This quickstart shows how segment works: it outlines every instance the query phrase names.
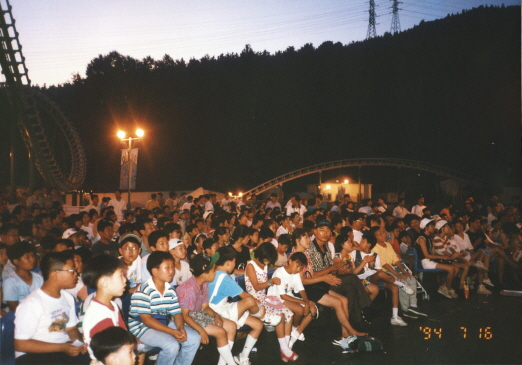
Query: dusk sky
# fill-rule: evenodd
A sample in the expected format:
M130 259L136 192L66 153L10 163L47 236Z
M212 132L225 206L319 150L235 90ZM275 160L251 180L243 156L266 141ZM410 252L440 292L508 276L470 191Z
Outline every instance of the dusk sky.
M166 0L145 1L141 0L10 0L32 85L49 85L62 83L71 79L71 75L78 72L84 77L87 64L100 54L106 54L113 50L140 59L149 56L160 60L166 53L175 59L201 58L205 55L217 56L223 53L238 53L249 43L255 52L266 50L273 53L291 46L298 48L309 42L318 47L324 41L340 42L344 44L365 39L368 25L368 0L265 0L261 1L239 0L190 1ZM402 0L399 16L402 30L411 28L422 20L429 21L485 4L494 5L521 5L519 0ZM376 0L377 32L380 36L391 29L391 0Z

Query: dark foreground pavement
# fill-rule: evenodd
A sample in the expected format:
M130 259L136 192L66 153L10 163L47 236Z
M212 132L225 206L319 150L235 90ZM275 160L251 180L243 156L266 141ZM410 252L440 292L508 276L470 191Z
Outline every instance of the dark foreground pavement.
M294 351L300 356L295 365L348 364L522 364L522 297L501 296L497 290L492 296L472 294L470 299L459 298L451 300L434 293L428 301L422 301L419 295L419 307L430 316L425 320L410 320L403 317L408 323L407 327L392 326L389 321L391 314L389 298L380 295L375 304L375 314L366 330L372 336L377 338L383 342L384 350L367 353L341 354L341 348L332 344L332 340L341 334L332 311L325 309L318 320L312 322L305 332L306 340L295 344ZM268 333L264 331L257 345L258 352L250 354L252 365L281 364L278 344L275 332ZM193 364L204 365L217 363L215 352L202 349ZM238 353L243 341L238 341L233 353Z

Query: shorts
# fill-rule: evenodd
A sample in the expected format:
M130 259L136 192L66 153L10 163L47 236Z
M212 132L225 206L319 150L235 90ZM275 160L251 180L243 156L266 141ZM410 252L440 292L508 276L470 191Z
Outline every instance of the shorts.
M431 261L433 260L426 259L422 259L421 262L423 269L436 269L437 262Z
M196 311L196 312L191 311L189 312L189 316L199 325L203 328L204 328L211 324L215 324L215 322L214 318L202 309L200 311Z
M236 323L238 329L242 327L245 323L249 315L249 311L245 311L241 317L239 317L238 308L238 302L229 303L225 297L220 303L216 304L210 303L209 306L217 313L222 317L230 320Z
M308 300L312 301L316 303L325 295L329 293L330 287L329 289L329 284L322 282L321 283L317 283L306 285L304 285L305 291L308 298Z

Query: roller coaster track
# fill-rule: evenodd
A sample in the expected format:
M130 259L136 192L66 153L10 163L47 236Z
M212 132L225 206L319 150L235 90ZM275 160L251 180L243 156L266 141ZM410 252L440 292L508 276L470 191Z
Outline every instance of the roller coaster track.
M28 72L15 26L15 21L11 13L12 8L8 0L0 0L0 65L6 81L0 85L5 88L11 105L17 116L19 129L25 144L31 155L35 157L35 164L42 177L52 185L60 190L69 191L79 188L83 183L86 173L86 158L84 149L79 136L75 129L55 103L39 92L31 88ZM71 163L69 173L66 173L55 157L53 146L49 141L45 131L49 129L44 122L42 115L43 111L59 131L67 142Z
M322 171L339 168L369 166L392 166L402 168L414 169L431 173L439 176L443 176L463 182L480 180L470 175L469 175L440 166L424 162L404 159L390 158L357 158L351 159L340 160L314 165L290 172L272 179L245 192L244 196L248 197L254 194L259 194L265 191L291 180Z

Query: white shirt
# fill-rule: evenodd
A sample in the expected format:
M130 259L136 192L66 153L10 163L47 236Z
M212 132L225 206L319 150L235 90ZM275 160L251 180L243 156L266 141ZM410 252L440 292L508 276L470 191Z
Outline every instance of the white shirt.
M24 299L17 308L15 322L15 339L24 340L32 339L48 343L65 343L71 341L66 329L77 325L77 320L74 302L72 295L62 290L60 298L54 298L48 295L40 289L37 289ZM19 357L25 353L16 351L14 356Z
M411 213L416 215L420 217L424 216L423 215L422 211L427 207L423 205L423 206L416 205L412 207Z
M173 285L179 285L181 284L193 276L191 270L190 272L190 267L189 263L183 260L180 261L181 265L181 271L176 268L173 280L170 284Z
M124 217L123 216L123 212L126 208L126 201L122 199L119 200L119 201L115 199L111 199L108 206L113 206L118 219L118 222L123 221Z
M381 262L378 254L375 254L375 258L374 265L373 269L369 267L369 263L364 264L364 273L358 275L358 276L361 280L367 278L371 276L377 272L376 270L381 270L382 268ZM364 257L374 255L374 253L371 253L367 254L361 251L360 250L361 257L364 261ZM356 250L355 250L350 253L352 260L354 263L356 259Z
M278 237L283 234L289 234L289 231L285 228L282 226L281 226L277 229L276 233L276 237Z
M360 243L362 238L363 234L362 232L357 230L353 230L354 240L355 242Z
M191 207L195 204L191 202L187 202L183 204L182 209L183 210L189 210L190 212Z
M286 207L286 215L289 216L293 213L295 212L299 213L302 222L303 215L306 211L306 207L303 205L298 206L300 207L296 207L294 208L291 204Z
M276 207L279 207L281 210L281 205L277 200L274 204L272 201L270 201L266 204L266 208L270 208L272 209Z
M284 267L279 267L281 268L276 269L272 277L272 278L276 277L281 279L281 284L277 285L273 285L268 288L267 295L270 296L276 296L287 295L295 297L294 293L298 293L304 289L301 279L300 274L292 274L288 273Z
M369 206L364 206L360 208L359 208L358 212L363 213L367 215L371 215L372 211L371 207Z
M404 218L409 212L406 208L399 206L398 206L394 208L393 213L392 213L394 217L400 218Z
M98 213L99 215L100 213L100 205L95 206L92 204L91 204L87 206L82 210L88 212L92 209L95 209Z
M204 206L205 212L210 211L214 211L214 206L212 202L211 201L207 201L205 204L205 208Z

